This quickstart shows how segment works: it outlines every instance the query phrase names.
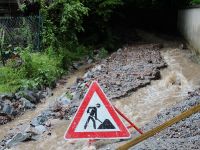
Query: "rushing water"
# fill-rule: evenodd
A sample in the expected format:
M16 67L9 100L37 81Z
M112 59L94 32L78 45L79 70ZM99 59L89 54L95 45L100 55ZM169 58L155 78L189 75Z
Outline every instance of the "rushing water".
M182 101L186 97L188 92L196 88L200 83L200 65L193 62L190 58L189 52L173 48L167 48L163 49L161 53L168 65L166 69L161 70L161 74L162 78L160 80L152 81L151 84L134 92L129 96L120 99L113 102L113 104L123 112L135 123L140 127L151 120L158 113L164 109L176 103ZM66 130L69 124L69 121L61 120L54 120L52 123L53 128L51 136L48 136L42 140L23 143L13 148L14 149L24 150L29 149L29 150L40 149L55 149L59 150L64 149L88 149L86 141L65 141L63 137ZM84 73L84 69L81 69L68 79L66 84L62 86L55 90L53 97L49 98L47 103L38 105L40 106L34 111L31 111L20 117L14 121L4 126L1 126L1 139L5 135L10 128L19 124L30 120L39 113L42 109L46 107L58 96L64 92L67 87L68 87L75 81L76 77L82 76Z
M150 121L158 113L171 105L181 101L186 97L189 91L191 91L200 85L200 65L193 62L189 59L188 52L177 49L166 49L161 52L164 58L168 65L166 69L161 70L161 76L162 76L161 80L152 81L150 85L140 89L136 92L131 95L120 100L116 102L116 107L120 108L130 118L138 125L141 126Z

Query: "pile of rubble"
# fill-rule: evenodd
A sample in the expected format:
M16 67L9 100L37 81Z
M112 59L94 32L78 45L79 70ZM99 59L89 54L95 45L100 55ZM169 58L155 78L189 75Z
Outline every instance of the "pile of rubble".
M46 97L51 95L52 94L50 89L46 89L48 90L40 91L31 91L27 90L18 92L14 94L1 94L0 97L0 125L5 124L13 119L18 116L22 114L27 110L29 109L33 109L37 106L34 106L37 104L46 98Z
M119 98L126 95L131 91L135 91L139 88L149 84L152 79L160 79L160 73L159 69L167 66L163 59L159 50L161 46L158 44L147 44L141 46L139 45L131 46L120 49L116 52L110 55L107 59L103 59L101 62L87 72L86 73L83 78L79 78L75 84L67 91L67 95L74 101L81 100L87 89L86 85L90 84L94 80L98 80L99 83L108 97L110 99L114 99Z

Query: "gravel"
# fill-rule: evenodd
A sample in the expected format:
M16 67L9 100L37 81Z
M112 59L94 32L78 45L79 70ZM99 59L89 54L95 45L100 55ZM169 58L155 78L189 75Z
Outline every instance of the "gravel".
M159 149L168 149L172 150L179 149L187 150L196 149L200 149L200 113L197 113L175 124L161 132L155 136L146 140L146 141L140 143L131 149L134 150L143 150L150 149L154 150ZM155 127L162 123L179 114L182 112L187 110L193 106L200 104L200 89L198 89L193 92L189 92L189 96L188 97L185 101L178 104L177 104L169 109L164 110L164 111L157 115L157 117L150 123L143 128L144 132L149 130L153 127Z
M134 150L187 150L200 149L200 113L196 113L185 119L171 126L152 137L138 144L131 148L129 149ZM196 90L188 93L188 97L182 102L178 103L174 105L170 108L166 109L158 114L157 115L152 121L147 124L142 128L140 129L145 132L146 132L154 128L168 120L178 115L182 112L187 110L192 107L197 105L200 104L200 88ZM99 149L105 149L110 148L108 149L113 150L117 148L117 144L108 144L103 146L99 147ZM133 132L135 133L132 133L132 137L136 137L139 135L137 132Z

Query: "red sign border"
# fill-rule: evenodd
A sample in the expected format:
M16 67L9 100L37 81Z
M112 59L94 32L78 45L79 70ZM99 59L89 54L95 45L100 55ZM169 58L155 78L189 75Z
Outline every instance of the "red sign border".
M126 127L120 119L112 105L109 101L105 94L100 87L97 81L93 81L88 90L76 113L73 119L73 120L65 133L64 138L65 140L76 139L125 139L130 138L131 135ZM84 112L88 105L94 93L95 92L96 92L112 117L114 121L115 121L120 131L115 131L89 132L75 132L75 129L76 127L80 121Z

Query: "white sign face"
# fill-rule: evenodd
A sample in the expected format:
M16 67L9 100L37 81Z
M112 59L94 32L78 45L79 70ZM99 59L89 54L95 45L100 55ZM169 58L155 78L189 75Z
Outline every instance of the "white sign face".
M99 85L95 80L91 85L83 100L78 109L69 127L64 136L65 140L74 139L121 139L128 138L130 137L130 133L129 133L127 128L126 127L120 119L111 103L110 103L105 94L102 90Z
M96 92L95 91L88 105L85 110L81 119L75 130L75 132L92 132L113 131L119 131L119 129L115 122L106 108L100 99Z

